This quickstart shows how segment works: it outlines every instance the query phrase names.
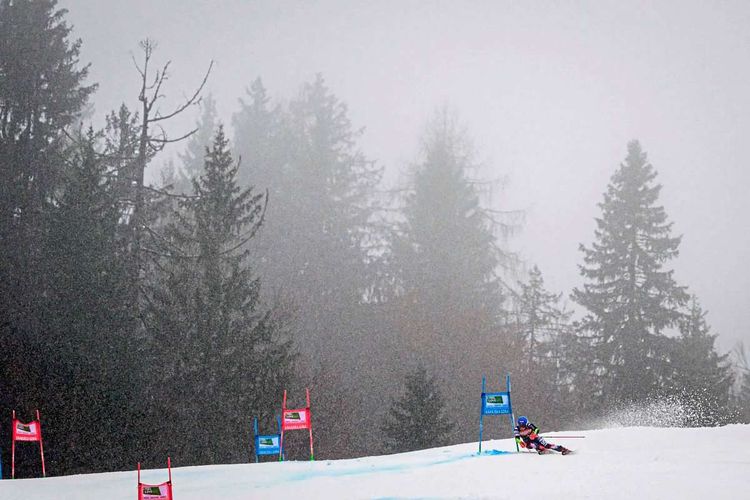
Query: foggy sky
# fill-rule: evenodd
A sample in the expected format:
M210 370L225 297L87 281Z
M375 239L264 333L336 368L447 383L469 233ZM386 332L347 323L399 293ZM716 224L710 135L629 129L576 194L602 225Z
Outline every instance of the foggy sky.
M722 350L729 350L739 339L750 345L750 194L750 147L750 2L624 1L602 2L392 1L90 0L60 0L77 37L83 38L82 61L92 63L90 80L101 84L94 98L97 119L124 101L135 107L139 80L129 55L138 55L138 41L148 36L158 41L157 63L172 59L172 76L165 92L174 100L191 93L211 59L217 62L208 84L227 126L246 87L260 75L272 98L293 98L300 86L321 71L333 93L348 104L354 127L367 127L361 144L366 155L386 167L389 181L418 156L419 136L435 107L448 103L467 126L488 178L508 178L504 193L495 196L496 208L526 210L526 227L510 244L530 264L539 264L549 290L568 293L582 282L577 267L582 261L578 243L590 245L607 181L625 156L627 141L639 138L664 187L660 199L674 225L674 234L683 234L680 257L672 262L677 280L698 295ZM191 126L196 114L169 128L175 135Z

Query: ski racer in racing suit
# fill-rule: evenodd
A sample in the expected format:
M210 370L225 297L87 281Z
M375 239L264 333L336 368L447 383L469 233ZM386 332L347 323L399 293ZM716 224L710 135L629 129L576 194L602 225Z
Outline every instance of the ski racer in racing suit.
M522 416L518 418L517 425L514 429L515 440L521 448L535 449L537 453L542 454L550 450L556 451L566 455L572 451L564 447L547 442L544 438L539 435L540 431L538 427L532 423L528 421L527 417Z

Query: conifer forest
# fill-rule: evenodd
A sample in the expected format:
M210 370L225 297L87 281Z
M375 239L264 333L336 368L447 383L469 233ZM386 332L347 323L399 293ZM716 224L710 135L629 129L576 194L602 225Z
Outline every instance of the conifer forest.
M116 85L123 101L98 122L91 113L105 84L94 80L68 6L53 0L0 0L0 447L4 466L10 463L10 415L14 409L24 421L40 409L49 475L132 469L136 462L162 463L166 455L181 466L249 462L252 456L252 419L257 416L261 429L275 429L284 389L292 407L303 404L306 387L311 393L316 458L347 458L476 441L482 376L494 386L511 374L514 406L557 430L594 425L617 408L663 402L690 408L679 426L711 426L750 421L750 368L745 347L722 350L701 297L675 268L688 233L678 232L664 194L673 189L659 175L670 159L649 154L660 145L624 136L619 154L602 163L608 178L598 188L599 204L582 207L589 236L577 243L578 284L566 290L548 285L559 270L542 266L514 248L515 235L526 230L526 204L513 205L495 182L459 109L435 101L420 134L404 138L417 153L403 164L387 165L362 141L367 131L324 71L293 82L297 91L287 95L265 83L262 74L244 83L244 95L216 96L209 89L227 68L199 58L190 61L199 76L180 80L169 52L158 44L159 32L132 45L132 55L111 56L132 77ZM19 450L16 460L36 466L37 450Z

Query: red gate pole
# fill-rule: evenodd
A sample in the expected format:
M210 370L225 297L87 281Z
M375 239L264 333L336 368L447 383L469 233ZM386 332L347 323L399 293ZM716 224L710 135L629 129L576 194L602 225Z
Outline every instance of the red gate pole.
M42 467L43 477L46 477L45 464L43 448L42 434L41 427L41 423L39 410L37 409L36 411L38 427L39 435L40 451Z
M314 459L313 438L312 433L312 425L311 408L310 401L309 388L306 388L307 410L308 423L310 442L310 460L313 461Z
M286 408L286 391L285 389L283 394L282 411L282 420L280 434L280 442L279 461L283 461L283 445L284 429L284 425L283 421L284 417L284 411Z
M141 481L141 465L139 461L137 464L138 490L138 497L137 495L138 500L141 500L142 496Z
M168 474L169 478L168 485L168 496L169 500L173 500L173 489L172 485L171 466L171 458L172 457L168 456Z
M13 410L12 415L12 422L13 426L12 433L12 479L14 479L15 463L15 428L16 424L15 419L15 410Z

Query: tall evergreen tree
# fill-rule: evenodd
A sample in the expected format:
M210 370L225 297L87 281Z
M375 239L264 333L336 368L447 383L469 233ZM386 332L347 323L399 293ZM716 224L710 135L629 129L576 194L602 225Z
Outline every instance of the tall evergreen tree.
M67 10L56 10L56 0L1 0L0 5L0 159L3 173L0 212L0 220L3 230L16 229L19 233L14 245L27 245L22 254L29 255L29 246L38 241L30 238L42 236L43 226L38 224L60 180L61 165L58 156L66 143L64 129L75 122L95 85L84 86L89 66L78 68L81 41L69 41L70 29L64 19Z
M219 463L245 461L248 453L243 444L250 438L238 439L237 429L247 428L249 415L258 415L266 426L271 424L275 407L285 384L291 380L292 353L289 341L281 338L284 318L269 310L259 308L260 282L253 274L248 258L247 244L259 227L264 207L263 195L254 193L251 188L241 189L236 182L237 168L228 149L223 129L219 128L211 148L207 151L203 175L193 181L194 195L180 202L180 210L167 231L163 251L170 256L163 261L161 284L152 291L150 318L156 354L154 377L164 374L164 391L159 399L169 420L160 432L172 440L183 463Z
M295 326L304 342L300 349L301 363L308 381L327 384L315 392L328 395L357 394L372 372L364 373L366 351L364 342L369 342L362 303L368 284L368 239L375 210L373 194L381 174L380 169L364 156L358 144L362 132L353 128L346 105L333 94L320 75L315 80L304 85L299 95L283 107L271 105L260 79L254 82L234 119L238 149L242 157L242 166L269 194L268 210L253 253L264 288L266 301L276 297L295 313ZM332 443L343 443L339 436L361 436L361 428L354 425L352 420L342 419L338 404L331 398L329 404L316 404L317 427L324 433L326 428L336 435L321 438L320 455L337 456L352 453L352 446L333 448Z
M13 408L30 413L36 406L44 411L52 389L44 382L50 359L46 336L52 327L46 305L50 284L49 276L45 273L44 252L49 237L48 232L56 195L61 186L67 140L66 130L75 123L96 86L85 84L89 67L79 65L80 41L71 40L71 29L65 21L66 10L56 8L56 0L0 0L0 319L0 378L6 383L0 394L0 407L4 413Z
M130 317L122 299L127 281L125 259L118 228L120 216L115 187L102 156L96 150L94 132L90 132L73 148L55 210L51 215L49 235L44 252L45 272L50 282L45 309L49 316L45 322L49 328L45 336L47 368L45 374L46 398L45 433L48 444L48 462L59 472L70 473L123 467L130 462L127 454L133 429L131 409L136 401L130 398L130 388L137 383L131 368L134 358L130 357L129 334ZM73 456L66 452L72 449L80 450Z
M713 425L727 422L729 410L730 393L734 380L728 360L728 354L720 355L716 352L714 344L717 336L710 333L710 328L705 319L706 313L701 308L697 298L693 295L688 313L679 324L680 333L672 360L674 371L672 382L673 391L683 400L686 407L692 409L692 418L690 424L698 426Z
M272 106L267 91L260 78L257 78L246 91L245 99L240 99L240 108L234 115L232 121L235 134L235 146L241 161L238 179L241 185L254 184L270 191L270 195L275 201L278 196L282 202L284 165L288 159L288 151L291 147L290 137L284 131L284 110L280 105ZM271 205L272 212L276 201Z
M260 271L265 283L276 290L284 289L302 309L308 331L322 342L335 340L328 338L342 312L359 303L365 285L366 237L369 221L373 213L372 194L381 173L359 150L356 142L360 132L353 130L346 108L329 90L319 75L315 81L304 86L300 96L289 104L289 111L281 118L276 111L269 109L265 90L258 79L251 88L249 101L235 117L238 146L246 166L253 172L257 171L260 182L266 181L271 198L263 232L259 235Z
M621 402L637 401L663 391L669 380L671 369L669 359L673 343L664 333L667 328L677 326L688 298L685 288L675 282L672 271L666 267L669 261L677 256L680 237L671 236L672 224L668 222L664 207L657 205L661 185L653 184L657 174L636 140L628 143L628 155L613 176L600 206L603 215L596 220L595 240L590 248L580 245L585 259L579 270L586 281L582 288L573 290L572 299L588 311L581 321L581 334L589 338L591 347L590 356L595 367L599 401L606 399Z
M467 139L453 117L443 110L431 123L424 142L422 161L413 167L411 178L404 195L401 219L392 235L389 262L396 281L391 313L405 356L423 360L430 371L439 369L445 374L448 403L458 423L457 429L463 429L468 439L468 426L475 416L468 410L473 407L477 380L481 380L482 372L491 373L512 357L503 333L502 285L497 272L508 256L497 244L497 226L490 210L481 204L477 185L469 178L475 166Z
M189 194L192 190L192 179L200 175L203 171L205 152L205 145L211 143L214 132L218 125L216 101L210 94L200 102L201 114L194 133L187 141L185 151L179 157L182 167L177 173L175 181L174 191L181 194Z
M547 291L541 271L535 264L529 273L528 283L520 283L520 289L517 299L517 332L520 336L521 347L517 352L523 355L514 372L520 375L514 384L517 389L519 406L533 409L533 412L547 416L547 420L559 419L565 415L563 396L566 390L567 376L565 355L566 351L566 341L570 327L569 322L572 312L565 309L560 303L562 295Z
M136 175L140 124L140 117L138 113L131 112L126 105L122 104L118 110L110 112L107 116L104 133L105 151L111 174L117 181L116 185L118 198L122 215L123 235L132 214L135 197L133 191L133 180Z
M526 363L531 369L544 362L557 357L555 343L557 335L564 327L572 313L567 311L560 304L562 293L555 294L546 290L543 277L537 265L530 270L528 283L520 283L520 291L518 299L518 303L522 324L522 333L525 343L524 356Z
M385 438L385 451L395 453L429 448L449 444L449 437L455 424L447 417L445 405L439 384L435 377L428 376L427 370L421 365L406 376L403 393L399 399L393 402L382 422L381 429Z

